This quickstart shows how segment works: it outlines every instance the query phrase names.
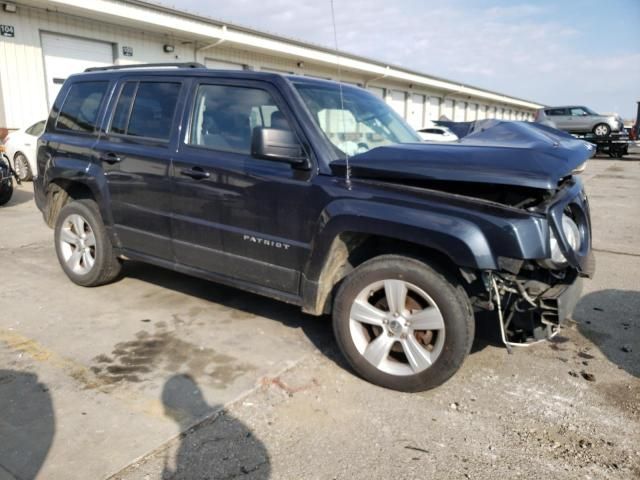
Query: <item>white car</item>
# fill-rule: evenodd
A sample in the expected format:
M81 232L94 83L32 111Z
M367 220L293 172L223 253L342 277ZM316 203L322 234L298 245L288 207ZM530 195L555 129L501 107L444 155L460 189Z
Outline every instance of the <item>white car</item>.
M5 138L3 142L6 156L10 159L19 178L23 181L31 180L37 175L36 158L37 139L43 132L46 121L41 120L25 128L10 132Z
M446 127L437 125L431 122L423 128L417 131L420 136L421 136L424 141L431 142L452 142L458 140L458 136Z

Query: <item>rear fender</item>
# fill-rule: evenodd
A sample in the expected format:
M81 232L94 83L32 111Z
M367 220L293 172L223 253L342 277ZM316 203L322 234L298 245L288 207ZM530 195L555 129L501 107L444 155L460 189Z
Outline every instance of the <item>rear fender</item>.
M55 158L47 169L43 181L46 186L47 197L52 190L52 185L55 184L66 190L75 184L84 186L90 191L97 204L104 223L108 230L112 231L113 219L111 212L107 207L110 203L110 196L103 170L97 164L68 157L63 158ZM51 199L47 198L48 203Z

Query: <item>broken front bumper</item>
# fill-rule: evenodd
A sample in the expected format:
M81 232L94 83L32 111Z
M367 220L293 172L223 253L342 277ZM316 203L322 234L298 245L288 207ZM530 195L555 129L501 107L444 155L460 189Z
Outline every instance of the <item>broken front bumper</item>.
M583 277L574 271L567 273L564 279L560 280L554 277L554 281L550 283L514 275L507 275L494 273L489 273L485 280L490 285L492 310L497 310L502 339L509 350L511 346L526 346L550 338L556 334L565 320L571 316L581 296Z
M581 296L583 284L582 278L578 276L572 284L559 284L552 287L539 296L540 319L542 323L552 327L561 325L567 318L571 316Z

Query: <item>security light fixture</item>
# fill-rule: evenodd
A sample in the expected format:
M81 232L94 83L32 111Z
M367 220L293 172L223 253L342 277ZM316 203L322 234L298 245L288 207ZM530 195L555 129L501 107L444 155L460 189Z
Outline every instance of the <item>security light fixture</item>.
M304 68L304 62L300 61L298 62L297 63L297 67L300 68Z
M174 52L175 48L174 45L166 44L163 47L164 52L166 53L170 53Z

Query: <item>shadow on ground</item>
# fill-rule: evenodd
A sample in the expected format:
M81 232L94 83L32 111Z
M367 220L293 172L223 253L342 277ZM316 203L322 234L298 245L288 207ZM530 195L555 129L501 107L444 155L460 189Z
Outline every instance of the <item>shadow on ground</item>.
M31 183L24 183L23 181L22 187L17 187L14 181L14 187L13 194L10 201L3 208L8 208L14 206L33 201L34 199L33 187L32 187Z
M243 312L277 321L288 327L301 329L315 347L322 351L332 348L334 344L331 323L329 317L317 317L302 313L299 306L291 305L272 299L215 283L146 264L130 261L125 263L124 273L125 277L134 278L191 296Z
M607 289L594 292L582 297L576 308L573 317L576 321L581 334L595 344L606 357L610 361L634 376L640 377L640 292L614 289Z
M271 471L269 455L263 443L255 437L248 427L224 411L219 412L221 407L207 404L199 387L190 375L178 374L173 376L165 383L162 396L165 413L175 421L182 433L180 445L174 459L165 458L162 476L163 480L231 478L268 479Z
M15 478L23 480L30 480L35 478L46 458L54 437L55 427L55 420L51 396L47 387L38 381L37 374L3 369L0 373L0 478Z

